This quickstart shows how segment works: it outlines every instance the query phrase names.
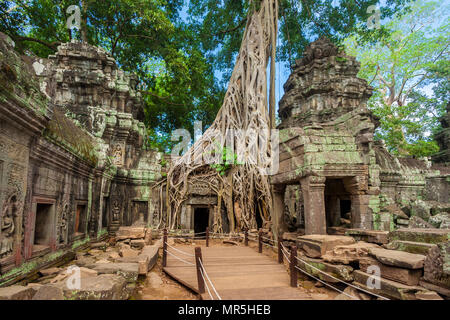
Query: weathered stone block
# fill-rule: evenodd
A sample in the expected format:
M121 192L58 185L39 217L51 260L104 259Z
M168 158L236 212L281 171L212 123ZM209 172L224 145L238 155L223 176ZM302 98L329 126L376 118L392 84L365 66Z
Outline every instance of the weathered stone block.
M344 236L326 235L305 235L297 238L297 247L305 252L308 257L314 258L318 258L325 254L327 251L331 250L335 247L341 245L354 244L355 240L351 237Z
M8 287L0 288L0 300L31 300L36 291L35 290L35 289L31 287L27 287L16 285Z
M424 255L414 254L409 253L401 251L394 250L390 250L379 248L373 248L369 250L371 256L375 256L377 260L386 265L402 268L413 269L419 269L423 268L424 262L426 257Z
M109 263L105 264L97 264L89 266L100 274L116 274L121 276L125 278L129 282L136 282L139 274L139 263Z
M353 275L352 277L353 268L349 266L343 265L338 265L325 262L323 260L310 258L306 257L299 257L302 259L298 261L298 267L306 272L315 276L319 278L324 281L332 283L339 283L339 281L323 273L325 272L336 278L349 282L353 281Z
M407 241L395 240L387 244L386 248L392 250L397 250L404 251L410 253L416 254L427 255L428 251L435 246L435 244L431 244L418 242Z
M365 257L369 257L369 250L372 248L379 248L377 244L363 242L359 242L354 244L342 246L338 246L327 252L322 258L326 261L333 263L338 263L349 264L352 262L356 262Z
M118 241L128 239L141 239L145 238L146 230L146 228L142 227L120 227L116 234L116 238Z
M389 237L390 241L398 240L407 241L428 243L435 244L443 242L449 241L450 237L450 230L430 229L405 229L403 228L390 232Z
M348 236L350 236L354 238L358 241L363 241L371 243L382 244L387 244L388 242L388 236L389 232L387 231L372 230L354 229L347 229L345 233Z
M380 276L386 279L402 283L407 285L414 286L418 285L420 277L422 276L422 270L420 269L413 270L390 266L381 263L377 260L372 258L367 257L359 260L359 264L361 271L366 272L370 266L377 266L380 270Z
M32 300L64 300L64 294L63 290L59 287L54 285L45 285L43 286L37 290L36 294L33 296Z
M354 284L364 289L382 296L393 299L406 300L416 300L415 293L423 289L419 287L415 286L410 286L397 282L386 279L380 278L380 289L374 288L370 288L366 285L371 282L372 278L368 278L373 276L371 275L359 270L354 270L354 277L355 279Z
M103 274L98 276L82 279L80 289L76 290L67 288L65 283L60 284L59 287L63 290L65 299L68 300L124 300L128 299L128 293L126 289L127 281L121 276L110 274Z

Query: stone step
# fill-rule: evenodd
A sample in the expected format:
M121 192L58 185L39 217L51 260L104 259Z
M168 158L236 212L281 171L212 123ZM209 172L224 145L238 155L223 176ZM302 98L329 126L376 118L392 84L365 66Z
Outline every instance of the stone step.
M396 240L427 243L433 244L437 244L437 243L449 241L450 237L450 229L432 229L404 228L399 229L389 233L389 241L392 242Z
M397 250L415 254L427 255L428 251L436 245L434 244L425 243L419 242L408 241L398 240L394 240L386 245L386 248L392 250Z

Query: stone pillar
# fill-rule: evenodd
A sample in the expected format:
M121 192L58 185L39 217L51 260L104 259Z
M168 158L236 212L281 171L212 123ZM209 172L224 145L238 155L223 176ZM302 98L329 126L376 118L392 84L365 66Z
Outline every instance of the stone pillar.
M284 198L286 187L286 185L273 185L273 204L272 223L272 227L274 236L277 237L279 233L287 231L286 227L284 224L283 217L285 204L284 203Z
M305 235L316 234L327 234L327 229L325 208L324 195L325 184L326 178L317 176L309 176L301 179L301 183L304 201L305 231Z

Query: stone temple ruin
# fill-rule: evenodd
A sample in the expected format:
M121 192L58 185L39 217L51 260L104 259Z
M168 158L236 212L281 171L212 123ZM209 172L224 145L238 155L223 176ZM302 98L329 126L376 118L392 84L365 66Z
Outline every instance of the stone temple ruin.
M15 281L29 272L65 258L72 250L103 238L110 232L116 232L120 226L151 225L155 209L150 189L151 184L161 178L161 154L145 148L144 141L146 134L142 104L136 77L120 71L114 60L103 50L83 43L73 42L60 45L56 53L47 59L35 59L28 57L19 57L14 51L11 41L2 35L0 46L1 107L0 146L1 225L0 238L0 283L4 285Z
M140 262L139 274L145 274L151 264L145 252L152 251L137 239L148 238L147 229L162 229L161 217L166 208L164 195L152 188L166 173L164 155L145 147L146 132L143 107L137 77L123 72L103 49L79 42L66 43L59 46L57 52L45 59L17 55L10 39L1 33L0 43L0 288L18 283L25 284L40 270L65 263L79 256L77 252L113 237L115 241L130 240L140 248L145 260L127 254L114 258L115 262ZM450 297L449 237L450 219L449 115L442 119L442 130L436 137L442 151L431 159L396 158L388 152L382 141L373 141L378 122L366 105L373 92L366 81L358 78L359 63L325 39L319 39L308 46L303 59L298 60L284 88L285 94L280 103L280 170L271 179L274 202L270 225L261 226L268 235L298 246L307 261L347 281L364 282L368 265L379 265L385 274L382 293L397 299L418 298L405 292L421 292L418 287L436 292L445 297ZM213 223L213 215L218 205L216 195L199 183L190 187L188 200L183 205L178 227L199 233ZM104 261L93 269L105 274L112 268ZM227 215L223 211L224 226L228 226ZM127 298L118 294L107 298Z

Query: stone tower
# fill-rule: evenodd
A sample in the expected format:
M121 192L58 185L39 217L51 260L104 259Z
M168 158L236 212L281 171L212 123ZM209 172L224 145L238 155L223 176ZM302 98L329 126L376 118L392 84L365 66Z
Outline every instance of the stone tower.
M283 196L287 185L301 185L304 208L305 234L327 234L327 228L339 225L341 218L346 217L351 221L351 228L372 229L372 210L376 210L380 184L373 145L373 136L376 125L376 120L367 108L367 102L372 93L372 89L366 81L357 77L360 65L355 59L342 52L327 39L321 38L308 46L302 59L297 61L293 71L284 87L285 94L280 102L279 115L281 119L280 130L280 168L278 173L272 177L272 183L275 187L275 212L283 212ZM283 227L283 218L277 215L275 223Z

